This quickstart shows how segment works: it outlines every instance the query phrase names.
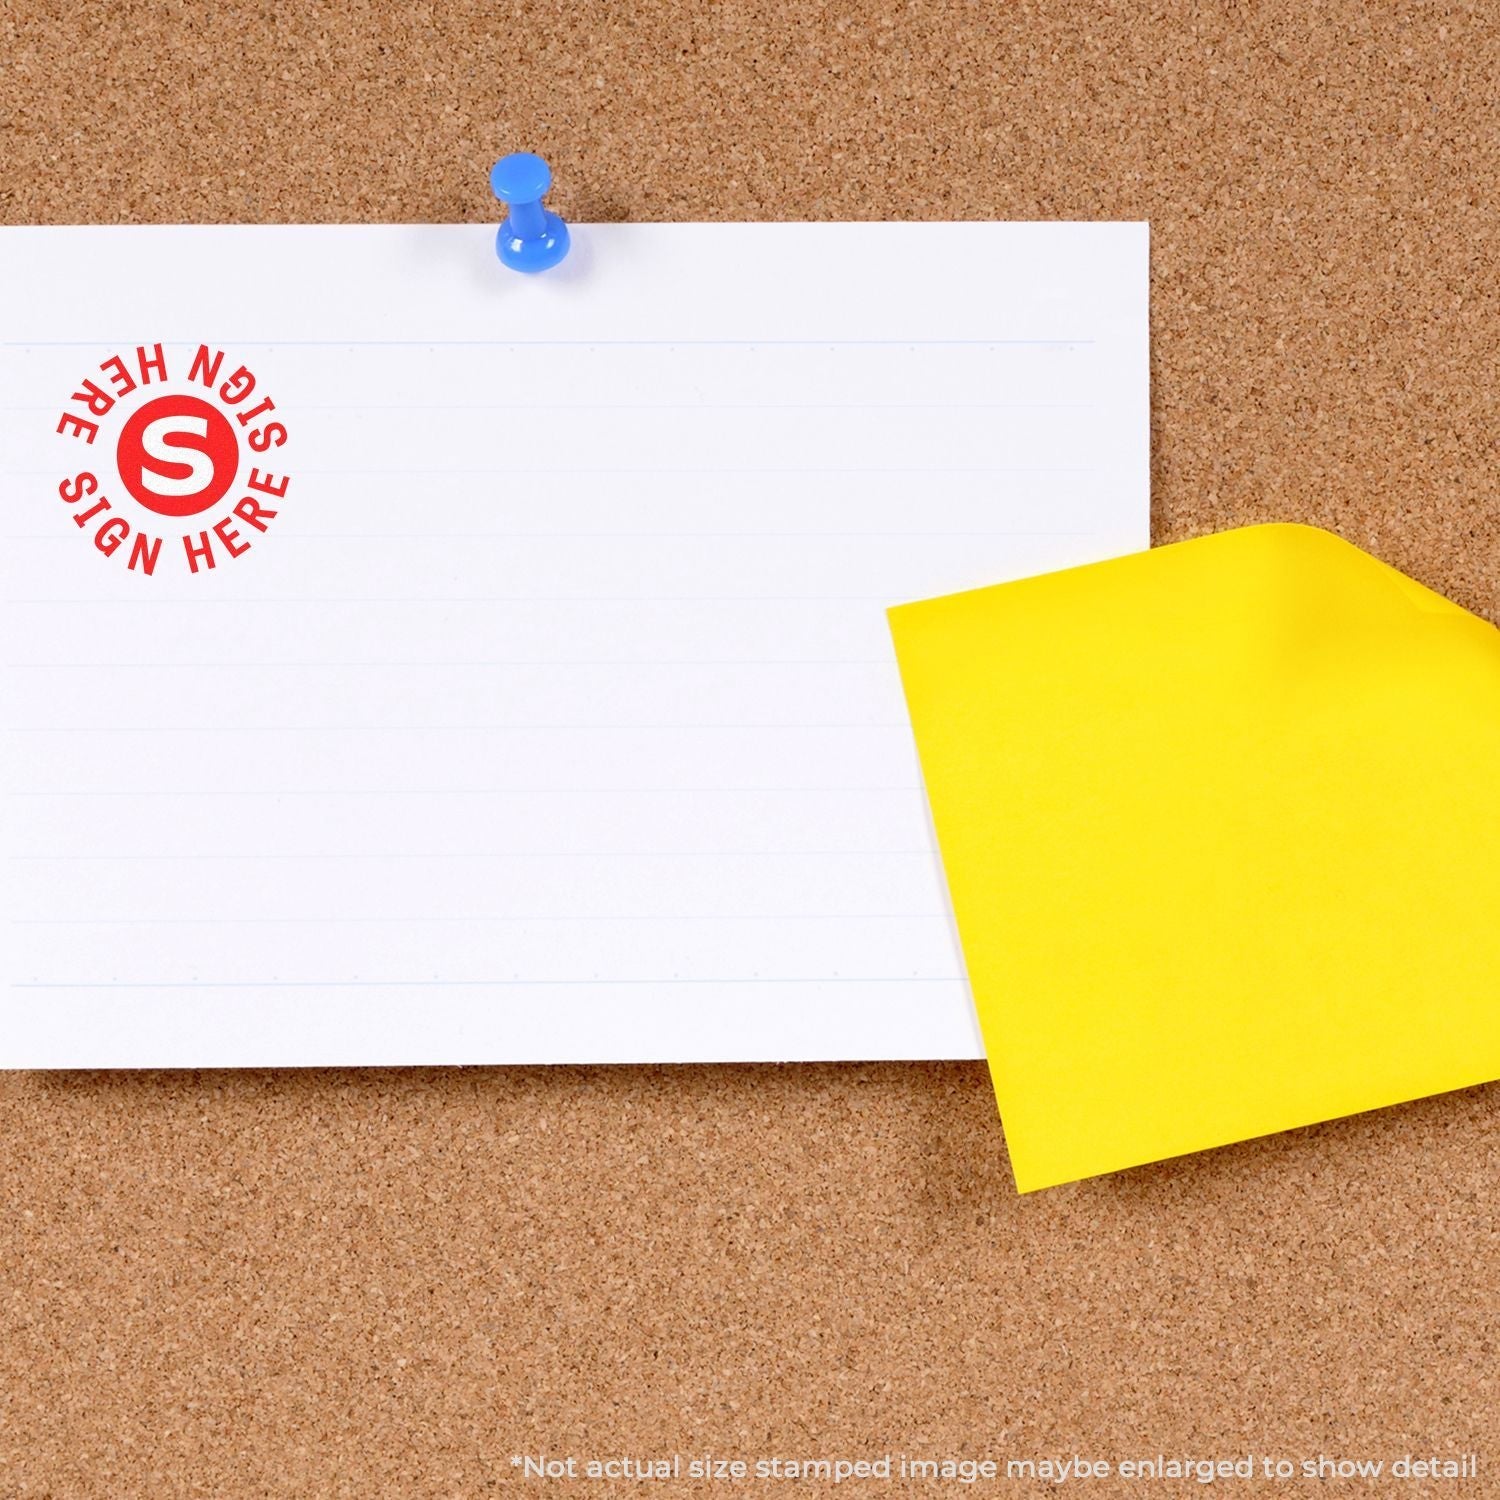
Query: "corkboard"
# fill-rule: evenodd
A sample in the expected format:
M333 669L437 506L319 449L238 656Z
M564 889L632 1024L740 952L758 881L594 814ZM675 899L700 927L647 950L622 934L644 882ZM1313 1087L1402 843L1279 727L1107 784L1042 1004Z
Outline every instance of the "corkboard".
M526 1481L511 1454L998 1457L1480 1454L1481 1479L1405 1493L1500 1493L1500 1088L1480 1089L1021 1199L1012 1190L980 1065L6 1076L0 1082L0 1496L469 1496L497 1493L805 1493L829 1485ZM1491 618L1500 616L1496 414L1500 45L1492 6L1418 3L1101 4L938 0L603 5L50 3L5 0L0 217L6 222L487 219L487 164L522 143L552 158L558 209L575 218L1147 217L1153 225L1155 527L1158 541L1271 517L1324 523ZM852 1481L846 1494L964 1492L955 1484ZM1101 1481L1089 1494L1206 1493L1206 1486ZM1050 1494L1046 1484L998 1480L974 1493ZM1238 1480L1237 1495L1325 1488Z

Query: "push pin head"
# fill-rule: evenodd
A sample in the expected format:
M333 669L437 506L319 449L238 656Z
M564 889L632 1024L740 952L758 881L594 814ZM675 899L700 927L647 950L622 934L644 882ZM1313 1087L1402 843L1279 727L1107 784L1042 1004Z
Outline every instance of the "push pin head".
M568 227L558 216L543 207L541 200L551 184L551 173L545 161L533 153L508 154L494 165L489 179L496 198L507 205L507 214L499 229L496 242L497 253L502 262L513 269L529 273L540 272L558 264L567 254L570 242Z

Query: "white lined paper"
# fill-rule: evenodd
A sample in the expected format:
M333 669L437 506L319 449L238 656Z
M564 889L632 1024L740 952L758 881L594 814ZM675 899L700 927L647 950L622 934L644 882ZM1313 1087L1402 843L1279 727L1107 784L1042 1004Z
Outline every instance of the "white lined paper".
M888 603L1116 555L1148 542L1146 235L1143 225L579 226L569 262L535 281L502 271L480 226L0 230L0 466L6 496L0 562L4 967L0 1060L7 1067L957 1057L980 1055L883 615ZM56 491L86 450L53 428L78 379L109 354L160 341L174 381L201 341L254 368L291 435L265 462L292 479L266 534L207 574L166 565L147 579L95 551ZM256 456L243 452L238 485L201 523L228 513ZM120 515L154 520L111 482Z

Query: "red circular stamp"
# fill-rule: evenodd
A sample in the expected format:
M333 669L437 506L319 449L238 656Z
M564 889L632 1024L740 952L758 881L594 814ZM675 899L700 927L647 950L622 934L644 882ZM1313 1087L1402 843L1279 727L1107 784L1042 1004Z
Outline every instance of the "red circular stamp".
M151 344L117 352L88 371L65 403L55 429L64 438L84 446L87 466L62 479L56 490L73 523L103 556L120 560L129 572L149 577L162 568L201 574L249 554L283 509L290 481L276 453L289 439L285 420L254 370L213 346Z

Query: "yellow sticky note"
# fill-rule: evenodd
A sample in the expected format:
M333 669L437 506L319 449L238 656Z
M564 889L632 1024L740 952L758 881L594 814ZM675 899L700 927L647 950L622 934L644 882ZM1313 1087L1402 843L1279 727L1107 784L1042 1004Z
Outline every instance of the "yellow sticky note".
M1500 631L1332 535L1306 526L1271 525L1224 533L1085 568L899 607L889 617L1017 1185L1026 1191L1500 1077Z

